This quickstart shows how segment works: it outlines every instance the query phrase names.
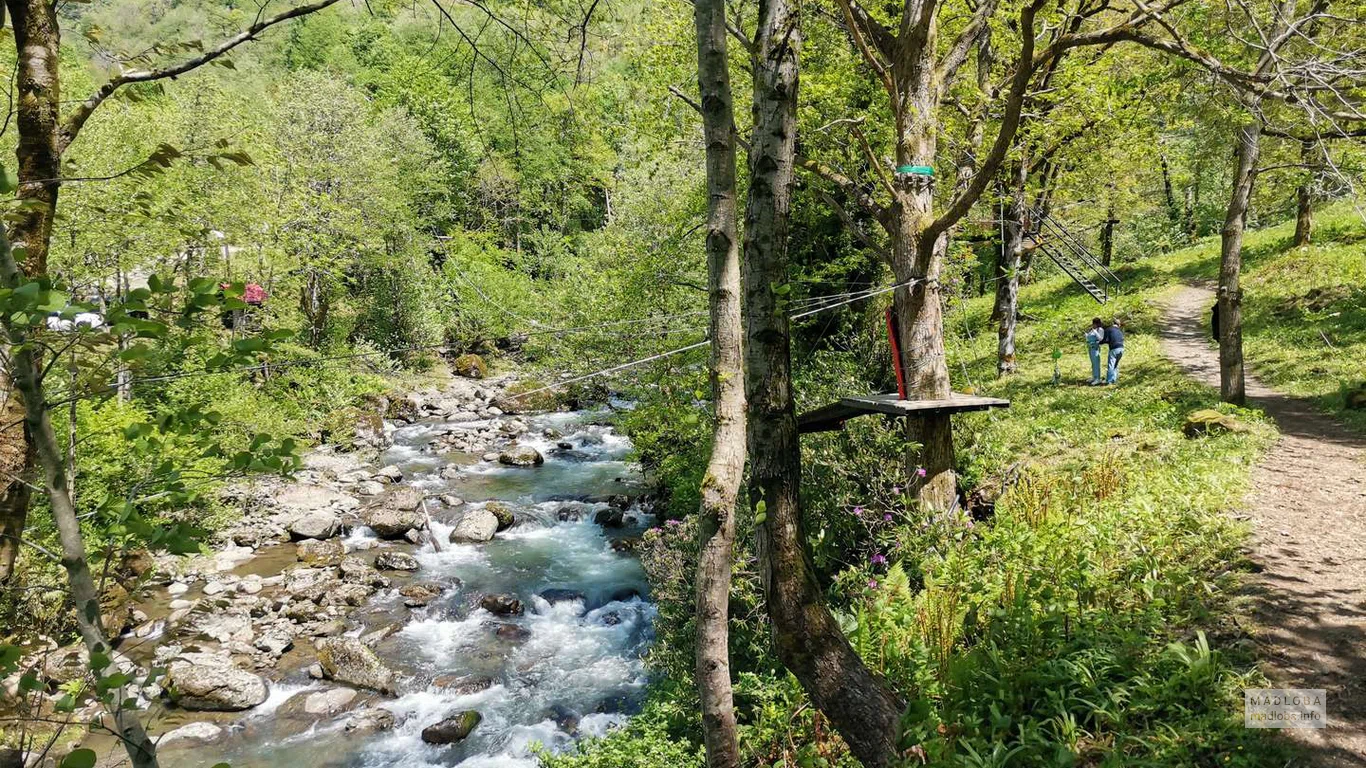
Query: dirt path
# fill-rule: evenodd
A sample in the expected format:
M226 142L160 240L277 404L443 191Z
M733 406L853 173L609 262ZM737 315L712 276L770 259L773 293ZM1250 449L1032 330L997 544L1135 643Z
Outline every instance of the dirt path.
M1275 420L1282 436L1255 471L1246 510L1253 525L1252 557L1261 570L1249 583L1266 673L1276 684L1286 687L1328 689L1328 730L1292 729L1286 734L1307 744L1312 766L1366 766L1366 441L1317 411L1309 403L1277 393L1249 376L1246 387L1250 400ZM1171 296L1161 334L1163 352L1192 377L1217 388L1219 384L1217 350L1210 340L1208 320L1214 297L1209 288L1190 286Z

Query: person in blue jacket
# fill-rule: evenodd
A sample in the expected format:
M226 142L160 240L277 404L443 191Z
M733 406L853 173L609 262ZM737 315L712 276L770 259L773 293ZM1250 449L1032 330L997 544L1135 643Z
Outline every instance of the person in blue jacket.
M1124 341L1125 337L1118 318L1114 318L1110 326L1106 328L1104 332L1103 342L1108 348L1108 370L1105 383L1112 385L1117 383L1120 362L1124 353Z
M1091 328L1084 335L1087 346L1091 364L1092 377L1090 383L1091 387L1102 384L1102 377L1100 347L1105 335L1105 329L1102 319L1097 317L1092 320Z

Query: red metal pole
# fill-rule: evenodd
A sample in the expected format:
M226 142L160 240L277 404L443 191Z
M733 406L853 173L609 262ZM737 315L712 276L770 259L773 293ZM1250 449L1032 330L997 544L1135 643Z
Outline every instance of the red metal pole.
M905 376L901 354L899 335L895 319L894 308L889 308L885 312L893 365L897 380L898 395L900 400L907 400L907 394Z

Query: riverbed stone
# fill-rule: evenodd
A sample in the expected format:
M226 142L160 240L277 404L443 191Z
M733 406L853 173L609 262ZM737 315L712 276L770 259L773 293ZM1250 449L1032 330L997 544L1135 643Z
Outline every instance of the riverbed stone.
M305 539L297 544L297 559L306 564L316 566L330 566L339 564L345 555L345 547L340 541L330 540Z
M488 462L495 462L499 460L499 452L486 452L481 457L483 461Z
M380 570L399 571L415 571L419 569L420 565L416 557L407 552L381 552L375 559L375 567Z
M261 704L268 696L268 685L264 678L237 667L228 657L209 653L184 653L174 659L168 669L166 690L172 701L183 709L206 711L241 711Z
M514 643L522 642L530 638L532 633L530 629L516 624L508 623L497 623L494 632L495 636L502 640Z
M576 590L556 588L544 590L540 593L540 597L553 605L557 603L565 602L584 601L585 597L584 593Z
M467 710L427 727L422 730L421 737L424 742L431 744L447 744L456 743L463 740L469 736L482 720L482 716L477 711Z
M382 575L373 567L360 558L354 555L344 557L338 567L342 580L349 583L364 584L368 586L379 588L386 588L390 586L390 579Z
M345 732L349 734L362 734L373 733L392 729L398 720L392 711L382 708L372 707L358 710L349 717L344 728Z
M492 614L501 616L518 615L522 614L524 610L522 602L516 596L509 593L485 594L479 601L480 607Z
M189 591L190 586L182 582L174 582L167 586L167 593L172 596L177 596L182 595Z
M211 741L219 737L223 731L222 727L210 722L193 722L175 729L162 735L158 741L158 746L162 747L177 741L187 741L206 742Z
M322 667L326 678L354 686L389 694L394 692L394 672L385 665L368 646L356 638L338 637L324 640L318 643L318 660Z
M326 510L312 512L301 516L292 521L287 528L293 540L311 539L324 540L334 538L340 532L340 518L335 514Z
M383 483L401 483L404 477L402 470L396 465L387 465L376 472L373 479Z
M382 494L385 489L385 485L377 481L368 479L356 484L354 489L357 494L364 496L377 496Z
M482 676L458 673L451 673L438 676L431 681L433 686L454 695L464 696L484 691L491 687L494 683L493 679Z
M374 531L377 536L386 539L402 539L410 531L424 526L424 521L420 513L411 509L403 510L387 506L375 506L367 510L362 517L363 522Z
M622 528L625 524L624 514L622 510L615 508L609 508L598 511L594 516L594 522L600 526L607 528Z
M405 598L404 603L406 607L413 608L424 607L442 594L443 588L441 584L434 582L417 582L412 584L406 585L399 590L399 594Z
M490 501L485 504L484 509L491 513L496 517L498 525L496 530L500 531L504 530L515 524L516 520L513 510L508 504L497 501Z
M469 543L482 543L491 540L499 528L499 521L497 515L485 508L465 511L449 533L449 542L458 544Z
M525 445L513 445L500 452L497 459L500 464L521 467L541 466L544 462L544 458L538 450L531 446Z

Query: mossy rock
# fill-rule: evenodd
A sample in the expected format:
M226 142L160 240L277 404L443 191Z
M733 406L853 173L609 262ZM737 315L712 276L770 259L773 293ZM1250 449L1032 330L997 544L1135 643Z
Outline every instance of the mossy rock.
M504 412L517 413L558 410L562 406L561 392L555 389L545 389L545 383L532 380L517 381L507 387L505 395L499 398L497 404Z
M1366 410L1366 382L1353 387L1345 388L1343 393L1344 405L1347 409L1358 410Z
M487 376L488 368L484 358L477 354L469 353L458 356L451 364L451 369L456 375L476 379L482 379Z
M1222 413L1213 409L1201 409L1187 415L1183 428L1183 433L1188 437L1192 438L1207 435L1214 435L1226 433L1243 433L1250 431L1248 427L1234 416Z
M497 520L497 530L502 531L514 525L515 521L515 516L513 510L507 505L501 502L496 501L492 501L485 504L484 509L494 515Z

